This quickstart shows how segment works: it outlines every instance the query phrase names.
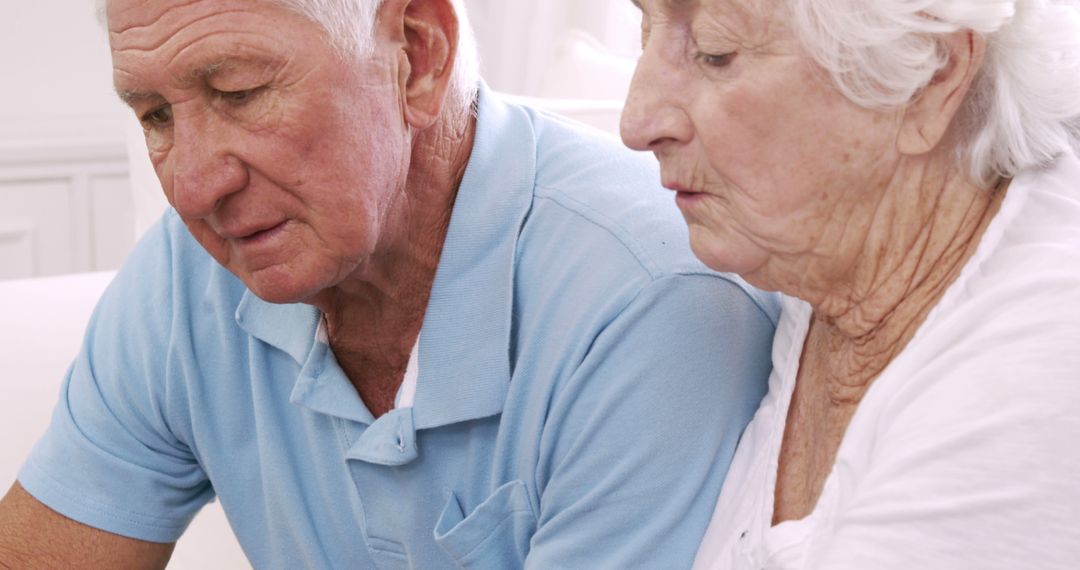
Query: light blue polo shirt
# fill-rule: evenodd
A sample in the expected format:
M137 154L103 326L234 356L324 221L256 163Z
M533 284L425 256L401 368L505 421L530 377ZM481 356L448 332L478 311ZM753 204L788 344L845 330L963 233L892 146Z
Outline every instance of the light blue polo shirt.
M262 302L202 250L172 210L143 239L97 307L81 353L71 368L50 427L19 475L20 483L40 501L71 518L107 531L150 541L174 542L203 504L217 496L252 564L258 568L688 568L709 518L737 439L765 391L777 304L738 280L707 271L689 253L685 226L668 193L659 188L656 163L585 127L502 101L482 89L475 146L456 201L420 338L414 404L373 419L317 332L320 314L309 305Z

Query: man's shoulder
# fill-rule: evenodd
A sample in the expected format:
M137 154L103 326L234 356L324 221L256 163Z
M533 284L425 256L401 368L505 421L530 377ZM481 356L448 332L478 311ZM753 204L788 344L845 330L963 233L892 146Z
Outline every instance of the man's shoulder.
M519 245L519 265L538 269L560 267L565 271L544 271L548 276L576 273L590 279L567 279L567 286L577 283L588 283L607 288L609 294L622 290L632 294L660 280L693 276L723 282L720 287L761 307L774 323L778 308L773 296L754 289L737 276L712 271L694 256L689 246L688 229L671 192L661 187L658 165L652 155L628 150L613 136L569 120L540 111L531 111L537 142L536 175L532 207L525 221Z
M564 117L543 111L531 110L530 115L536 135L536 183L539 193L555 191L574 196L576 202L591 208L612 211L616 217L645 213L641 208L657 208L669 222L683 224L674 203L672 193L661 186L658 162L651 154L628 149L613 135Z

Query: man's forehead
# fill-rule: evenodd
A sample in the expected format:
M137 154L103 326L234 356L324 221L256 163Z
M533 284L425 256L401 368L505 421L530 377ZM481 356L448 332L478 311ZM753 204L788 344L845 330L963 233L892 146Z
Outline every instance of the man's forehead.
M202 0L105 0L105 11L109 31L113 33L148 27L161 20L164 15L170 11L188 5L194 4Z
M167 24L170 19L187 12L198 12L202 13L225 12L238 9L250 11L271 6L273 3L267 0L102 0L105 4L105 12L110 32L121 32Z
M167 84L178 89L190 87L216 76L234 72L263 73L270 69L279 68L296 46L292 43L281 44L282 24L275 15L262 12L272 4L264 0L107 0L115 91L128 104L161 98L159 94L145 89L152 84Z

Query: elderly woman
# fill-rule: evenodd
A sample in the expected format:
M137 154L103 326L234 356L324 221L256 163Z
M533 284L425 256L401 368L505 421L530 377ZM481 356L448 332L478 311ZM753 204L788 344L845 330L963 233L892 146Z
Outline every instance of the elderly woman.
M697 568L1076 568L1080 561L1080 172L1075 150L1080 113L1080 4L1073 0L640 0L644 48L623 119L623 138L631 148L653 151L662 165L662 178L688 221L693 251L713 268L741 273L751 284L785 294L784 312L775 336L770 390L742 440L698 556Z

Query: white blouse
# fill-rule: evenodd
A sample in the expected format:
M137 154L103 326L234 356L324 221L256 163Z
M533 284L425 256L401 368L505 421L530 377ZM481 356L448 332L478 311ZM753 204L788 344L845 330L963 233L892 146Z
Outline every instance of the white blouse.
M1080 161L1067 155L1046 169L1016 177L974 255L906 347L871 385L846 431L816 507L806 518L772 525L779 450L812 310L805 302L787 298L774 343L769 393L741 440L711 522L695 561L694 569L973 569L1080 568Z

